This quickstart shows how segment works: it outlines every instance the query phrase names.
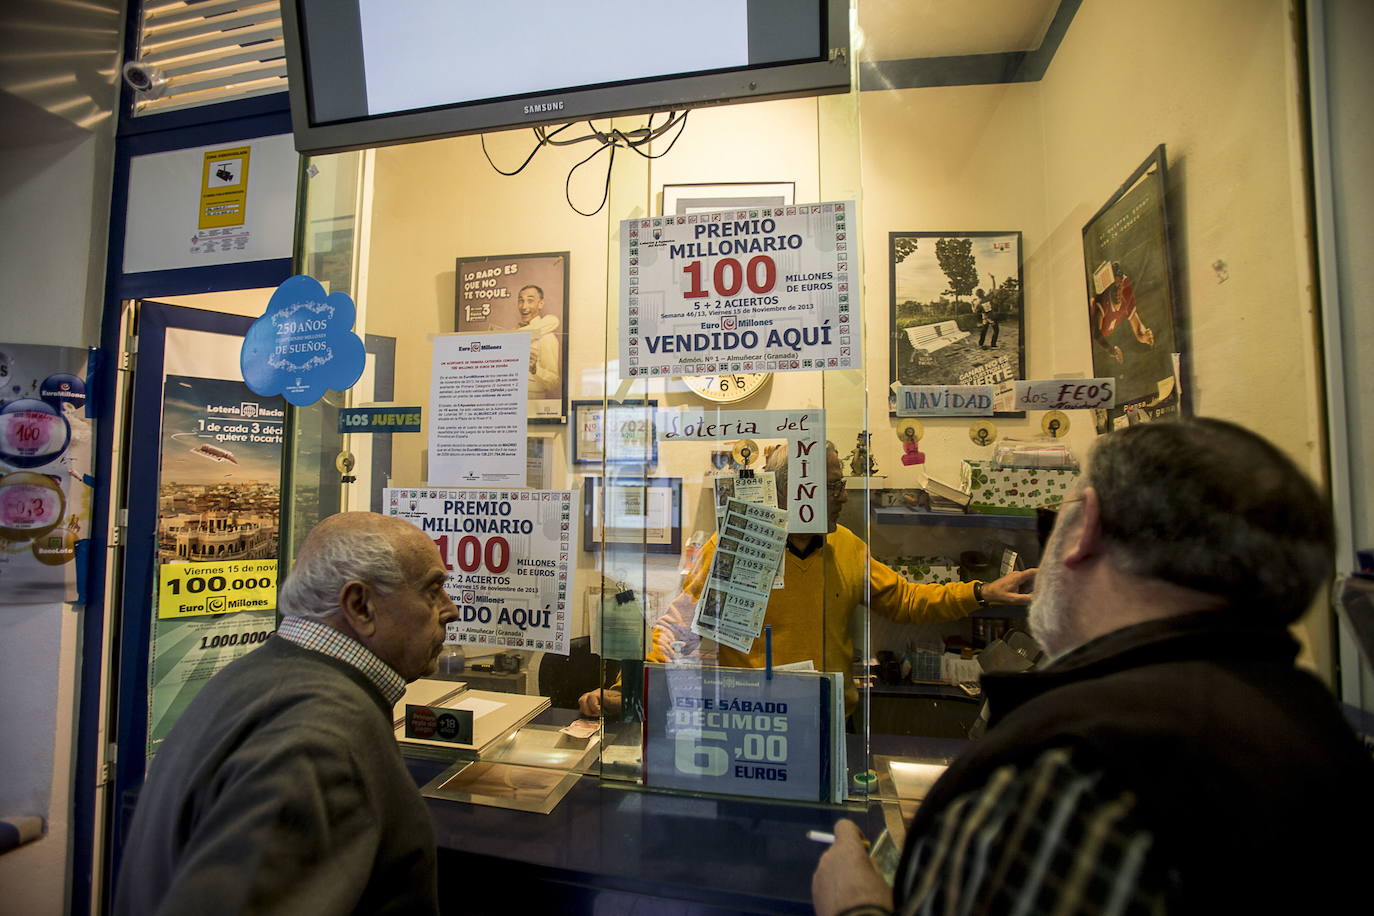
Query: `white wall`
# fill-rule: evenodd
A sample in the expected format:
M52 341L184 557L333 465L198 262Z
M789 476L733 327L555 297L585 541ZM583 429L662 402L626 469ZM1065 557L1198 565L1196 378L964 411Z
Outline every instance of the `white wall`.
M1044 78L1037 83L865 92L861 97L869 366L885 361L888 289L885 237L890 230L1022 230L1023 236L1028 371L1033 378L1092 370L1084 287L1082 228L1134 168L1161 142L1168 148L1169 210L1187 368L1195 412L1235 421L1271 439L1319 482L1327 473L1319 343L1315 318L1295 39L1287 0L1097 0L1081 5ZM930 419L922 446L930 474L949 480L969 453L968 421ZM1330 678L1333 652L1326 614L1310 613L1299 630L1308 663ZM1038 435L1040 416L1033 412L1024 420L997 420L1002 436ZM1091 421L1075 412L1069 442L1081 451L1091 443ZM870 415L882 417L880 395L870 381ZM896 485L914 485L912 470L893 469ZM1211 265L1225 262L1225 279Z
M95 0L77 5L49 0L9 0L0 7L0 270L0 342L84 347L98 343L113 155L114 78L122 24L122 4L113 0ZM48 835L0 858L1 910L39 914L65 912L73 745L82 610L71 605L0 606L0 814L41 814L48 819Z

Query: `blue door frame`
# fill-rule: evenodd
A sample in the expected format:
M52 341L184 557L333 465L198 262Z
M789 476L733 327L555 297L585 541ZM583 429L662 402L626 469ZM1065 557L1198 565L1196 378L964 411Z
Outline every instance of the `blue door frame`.
M167 329L177 328L242 337L253 322L250 318L144 301L137 314L138 361L134 374L128 426L126 501L127 518L123 573L120 594L121 610L117 633L118 649L115 675L116 718L113 732L118 751L113 790L114 815L110 823L110 876L116 875L134 801L143 782L147 762L148 678L151 632L151 600L156 584L157 569L161 433Z
M106 803L98 790L101 728L102 650L111 608L105 606L103 584L109 571L111 548L106 534L111 516L110 483L119 469L112 467L115 403L123 346L120 327L123 303L132 299L273 287L292 275L292 258L133 274L122 273L131 161L136 156L219 143L233 143L292 132L286 92L134 119L131 92L125 85L121 90L111 202L102 327L92 394L98 416L107 420L98 425L88 602L83 617L71 824L72 834L69 905L72 913L84 914L112 888L114 873L107 868L102 887L94 887L96 856L109 849L104 837L96 842L97 806ZM140 3L130 3L126 25L125 59L133 59ZM132 685L111 671L111 690L144 690L144 684ZM120 785L132 761L117 761L114 784ZM118 812L107 804L106 828L118 821ZM121 695L112 705L122 713L128 704ZM116 723L109 723L109 735L117 735ZM114 646L114 657L120 657L121 646Z

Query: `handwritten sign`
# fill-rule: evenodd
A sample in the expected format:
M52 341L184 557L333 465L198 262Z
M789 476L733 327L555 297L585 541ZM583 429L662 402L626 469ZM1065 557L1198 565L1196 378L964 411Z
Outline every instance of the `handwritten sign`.
M1014 410L1056 410L1109 408L1115 405L1116 379L1110 378L1082 379L1023 380L1015 382Z
M783 438L787 440L788 456L788 507L787 532L792 533L823 533L827 532L826 449L824 444L825 410L812 408L801 410L715 411L697 409L661 410L657 416L656 435L661 442L696 441L726 441L744 438Z
M909 386L893 385L896 415L901 417L920 416L991 416L994 412L994 385L928 386Z

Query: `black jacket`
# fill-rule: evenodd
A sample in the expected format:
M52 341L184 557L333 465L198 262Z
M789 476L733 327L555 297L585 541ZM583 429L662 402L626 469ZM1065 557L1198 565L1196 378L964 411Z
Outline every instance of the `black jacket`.
M1114 786L1136 794L1139 822L1154 835L1153 860L1179 878L1179 899L1188 911L1216 913L1314 912L1353 898L1370 864L1374 826L1374 764L1344 721L1333 698L1318 680L1293 666L1297 645L1282 628L1254 623L1238 610L1185 615L1123 629L1080 648L1045 670L1017 675L990 675L982 679L991 719L988 734L954 762L923 802L909 832L902 870L913 846L954 798L983 786L992 770L1004 765L1027 766L1049 747L1071 747L1076 765L1099 769Z

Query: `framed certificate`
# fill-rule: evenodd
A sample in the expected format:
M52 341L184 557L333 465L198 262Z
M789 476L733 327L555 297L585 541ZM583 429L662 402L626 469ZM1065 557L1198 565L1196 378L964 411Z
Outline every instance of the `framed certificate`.
M648 553L679 554L681 547L681 478L613 478L587 477L584 486L583 513L584 551L594 551L600 544L609 549L640 549Z
M658 402L654 400L633 400L606 402L600 400L572 401L571 405L574 428L572 451L573 463L579 465L602 464L638 464L651 467L657 463L657 445L654 422Z

